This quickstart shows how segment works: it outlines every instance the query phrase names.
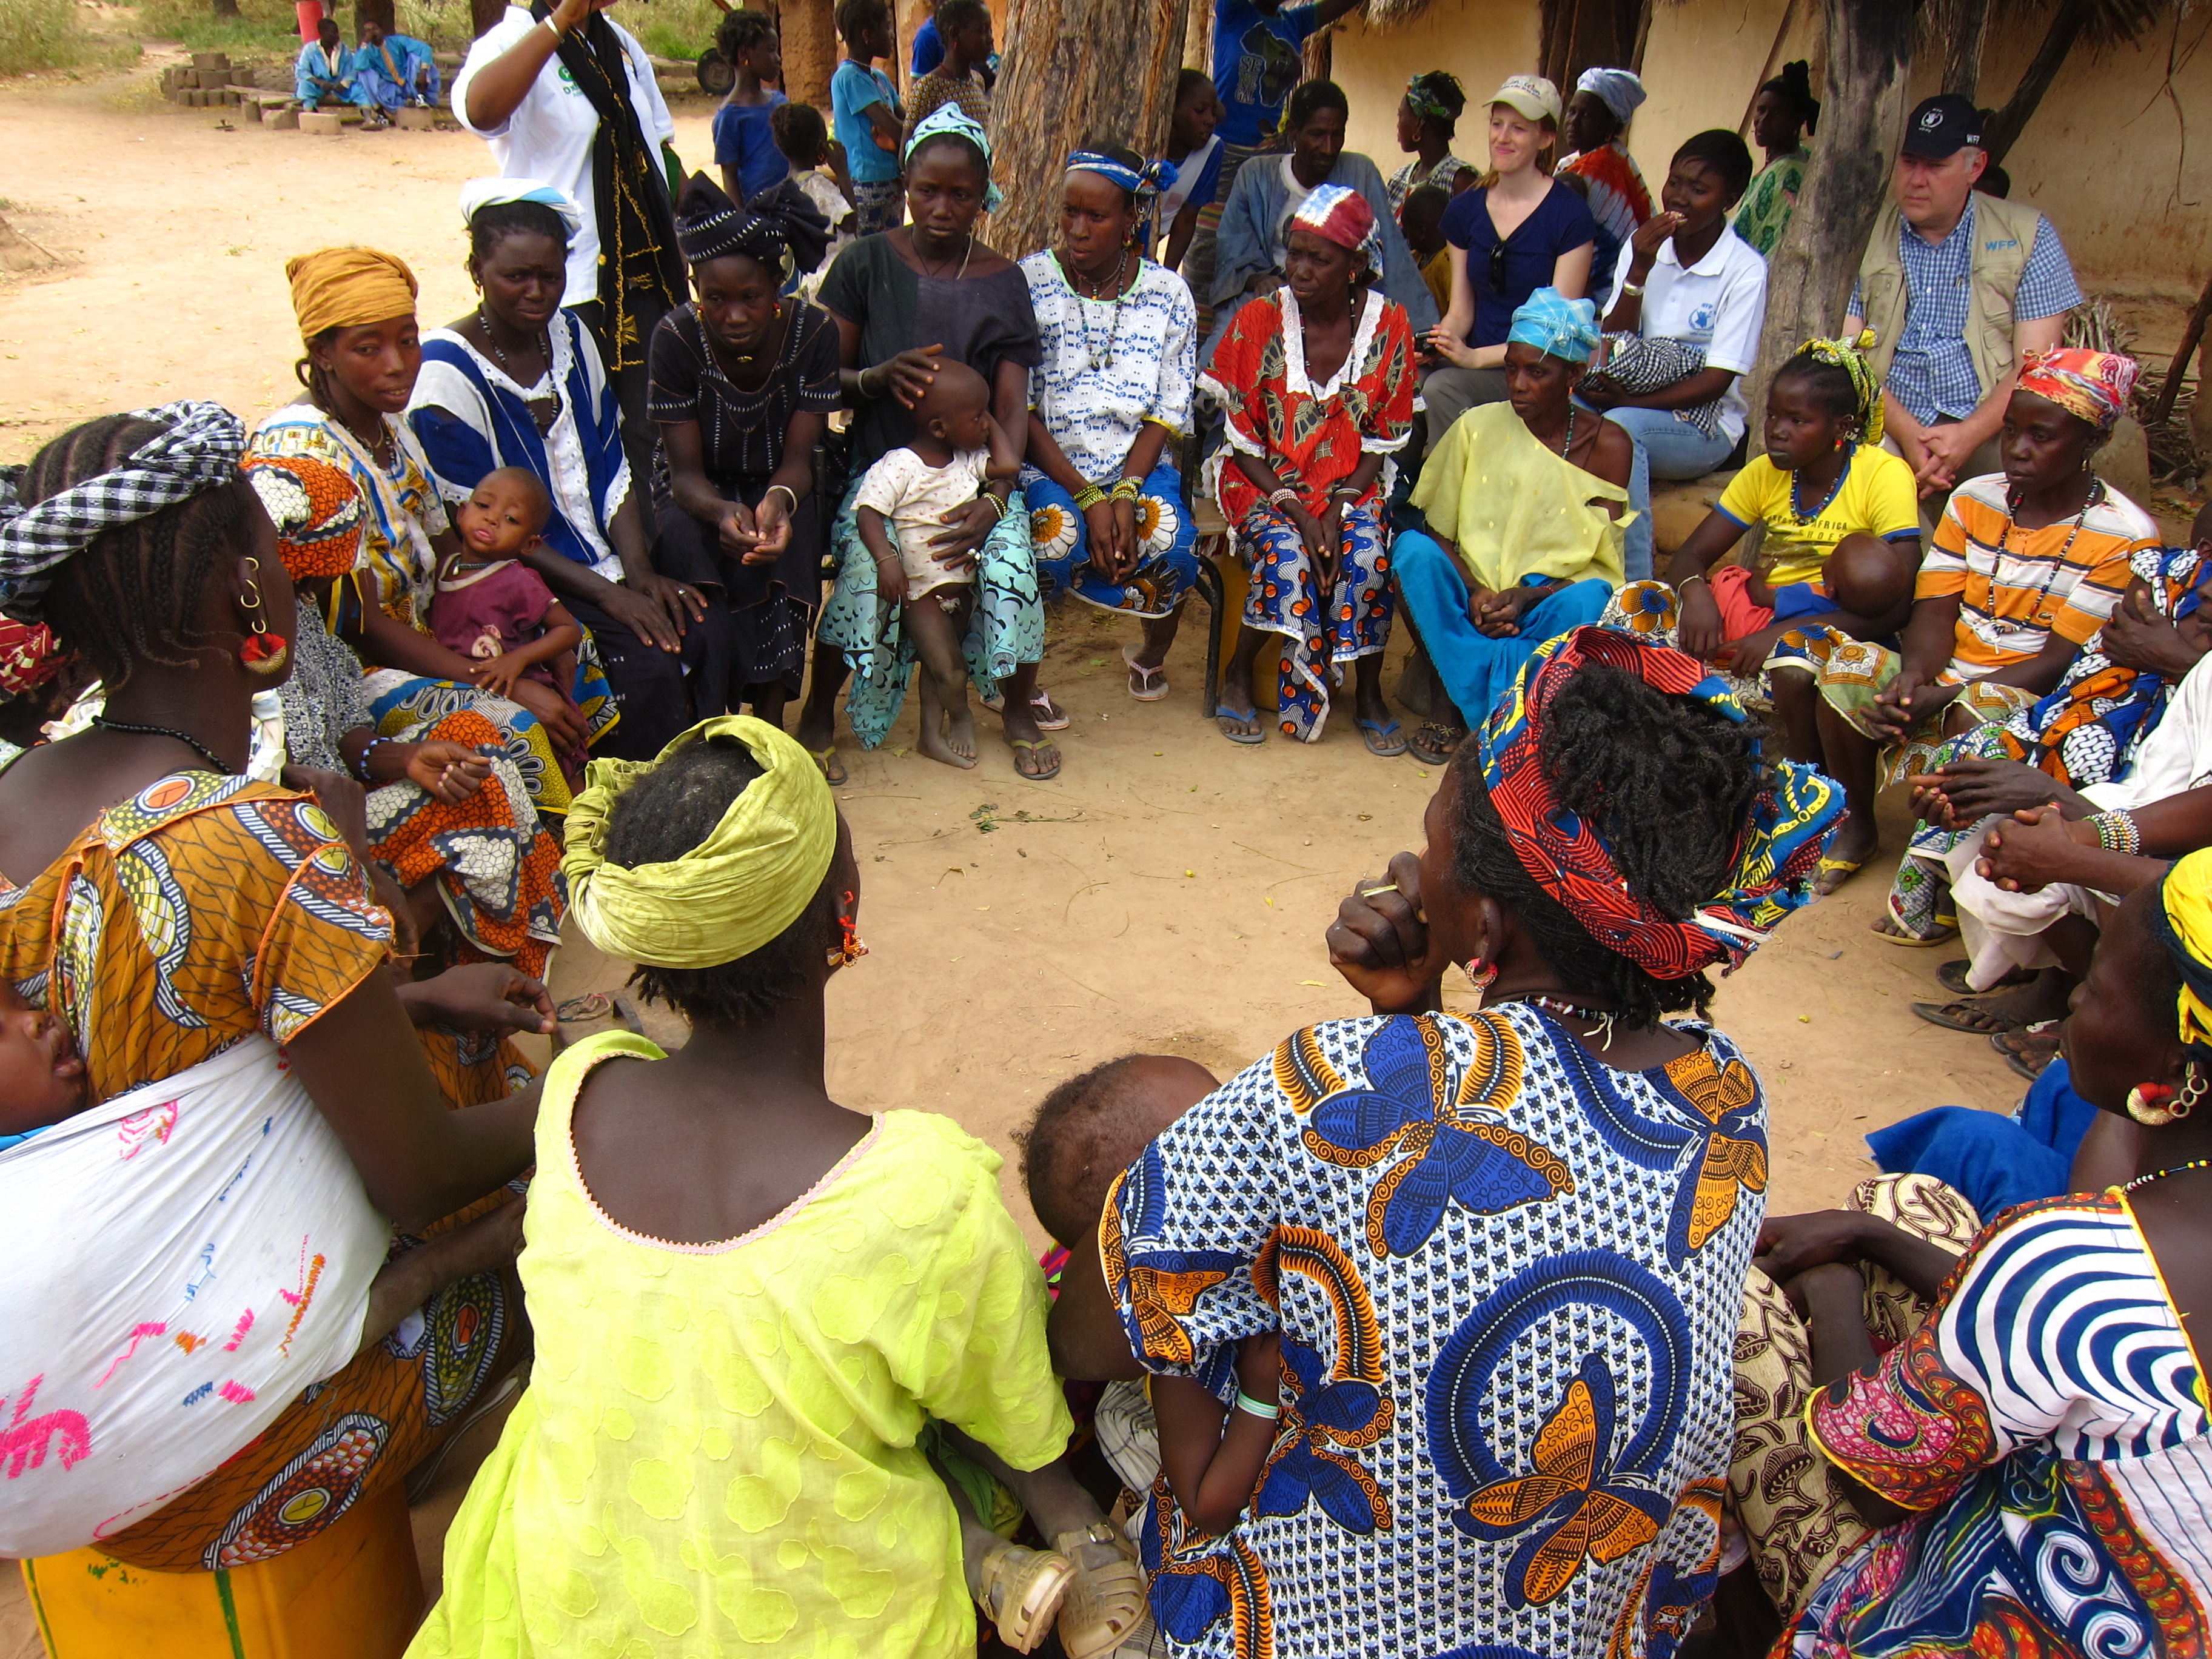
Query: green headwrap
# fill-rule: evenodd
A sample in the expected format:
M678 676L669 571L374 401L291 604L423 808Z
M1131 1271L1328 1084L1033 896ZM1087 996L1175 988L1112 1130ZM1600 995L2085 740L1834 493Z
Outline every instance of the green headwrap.
M706 969L739 959L777 938L803 913L821 887L834 856L837 817L830 789L813 760L796 741L775 727L750 716L724 716L702 722L678 736L649 763L594 758L588 765L586 787L571 804L562 867L570 884L571 915L593 945L605 953L647 967ZM605 861L603 842L615 801L631 786L690 744L725 738L742 742L764 772L744 787L707 840L674 861L628 868Z
M1793 356L1841 368L1850 378L1859 400L1860 441L1870 446L1880 444L1883 434L1882 385L1864 355L1876 342L1874 330L1863 329L1856 341L1816 337L1807 341Z

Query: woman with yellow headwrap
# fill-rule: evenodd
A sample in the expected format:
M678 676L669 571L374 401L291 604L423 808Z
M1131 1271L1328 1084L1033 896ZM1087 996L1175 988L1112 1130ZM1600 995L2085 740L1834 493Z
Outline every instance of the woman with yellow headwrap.
M445 1592L410 1650L411 1656L630 1650L650 1629L654 1653L709 1655L748 1646L934 1659L975 1651L954 1505L917 1442L933 1418L960 1429L1018 1469L1059 1457L1072 1425L1045 1350L1043 1279L1000 1197L997 1156L943 1116L910 1110L855 1113L830 1097L823 1078L826 984L864 952L855 933L860 875L829 787L810 753L773 726L737 715L700 724L647 764L597 759L571 816L566 863L580 927L602 951L637 963L636 984L690 1019L690 1041L672 1056L642 1038L611 1032L570 1047L548 1073L520 1270L538 1354L534 1378L447 1533Z
M556 759L562 749L592 741L613 726L619 714L588 635L578 653L573 708L552 689L518 682L512 699L491 696L474 689L481 665L441 646L422 624L438 562L458 547L428 462L404 416L422 362L413 272L398 257L365 247L337 247L294 258L285 268L307 355L295 367L307 396L263 420L248 447L256 456L313 458L350 476L366 507L361 552L352 578L333 596L332 628L373 666L367 684L375 723L386 735L467 708L491 720L539 813L566 811L570 793Z
M1765 1405L1738 1423L1738 1447L1761 1445L1768 1468L1789 1468L1790 1507L1771 1510L1754 1469L1739 1464L1729 1487L1762 1585L1791 1630L1776 1652L1792 1656L2006 1651L2174 1653L2194 1650L2212 1621L2212 1432L2201 1359L2185 1322L2212 1309L2212 850L2198 851L2130 894L2110 919L2068 1026L2075 1088L2117 1121L2095 1128L2118 1166L2106 1186L2014 1209L1975 1235L1972 1212L1942 1185L1913 1176L1863 1184L1852 1210L1767 1219L1747 1304L1748 1352L1771 1371L1737 1395Z
M1676 551L1665 579L1623 588L1607 623L1682 648L1725 668L1744 693L1773 704L1789 754L1799 760L1817 761L1821 754L1811 675L1801 660L1793 673L1770 674L1790 660L1774 655L1791 630L1832 626L1853 639L1891 635L1905 620L1921 552L1917 490L1911 468L1881 448L1881 389L1857 344L1817 337L1805 343L1777 374L1768 392L1761 448L1733 478L1716 507ZM1723 562L1754 524L1765 527L1754 566Z

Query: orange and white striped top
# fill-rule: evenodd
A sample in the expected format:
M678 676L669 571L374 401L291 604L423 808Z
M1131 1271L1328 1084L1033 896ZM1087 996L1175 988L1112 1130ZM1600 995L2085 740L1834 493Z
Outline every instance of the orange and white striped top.
M2077 522L2072 515L2039 530L2027 531L2009 520L2006 476L1998 472L1966 481L1952 495L1918 574L1915 599L1957 595L1962 603L1955 634L1952 671L1959 679L1975 679L2036 656L2053 631L2080 646L2097 635L2126 590L2132 553L2162 545L2160 531L2147 514L2107 485Z

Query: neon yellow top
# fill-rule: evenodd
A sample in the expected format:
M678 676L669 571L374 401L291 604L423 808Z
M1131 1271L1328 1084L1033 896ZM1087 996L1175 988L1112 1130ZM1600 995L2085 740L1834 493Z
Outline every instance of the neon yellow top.
M915 1441L931 1415L958 1426L1019 1468L1039 1468L1063 1450L1072 1425L1047 1356L1043 1279L999 1194L999 1157L943 1116L907 1110L878 1114L870 1133L806 1194L752 1232L714 1244L673 1244L628 1231L599 1210L580 1176L569 1130L574 1100L592 1066L617 1055L662 1059L653 1044L618 1031L578 1042L556 1060L546 1080L520 1271L538 1347L533 1376L447 1534L445 1592L408 1650L411 1659L436 1656L798 1654L916 1659L972 1654L976 1638L951 1504Z

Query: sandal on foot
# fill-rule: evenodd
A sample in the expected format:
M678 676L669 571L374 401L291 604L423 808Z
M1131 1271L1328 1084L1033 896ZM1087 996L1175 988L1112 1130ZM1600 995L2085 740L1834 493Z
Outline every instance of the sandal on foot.
M1917 1002L1911 1004L1912 1012L1928 1023L1947 1030L1971 1035L1987 1036L2024 1029L2030 1022L2000 1014L1971 1000L1947 1003Z
M1865 860L1849 860L1824 855L1819 860L1814 891L1814 896L1827 896L1838 890L1849 879L1863 867Z
M1878 939L1898 947L1915 949L1929 948L1948 943L1958 937L1959 930L1954 919L1939 916L1936 918L1934 930L1924 936L1910 932L1893 910L1886 910L1883 917L1869 926L1869 931ZM1949 988L1963 991L1963 985Z
M1061 760L1052 740L1048 738L1029 740L1008 738L1010 748L1016 751L1016 774L1024 781L1046 781L1056 778L1061 769ZM1037 757L1037 751L1048 748L1055 748L1055 758L1048 769L1043 769L1043 764ZM1027 751L1040 769L1034 772L1022 771L1020 765L1020 756L1023 751Z
M994 1625L1001 1641L1019 1653L1030 1653L1043 1639L1077 1576L1074 1564L1060 1554L1006 1543L989 1552L978 1569L977 1604Z
M834 743L818 750L811 751L826 781L833 787L842 785L848 781L846 770L837 755Z
M1148 702L1163 700L1170 694L1164 665L1148 667L1138 661L1136 648L1124 646L1121 650L1123 659L1137 683L1130 686L1130 695L1136 701Z
M1370 752L1378 757L1393 758L1402 757L1409 746L1404 738L1397 735L1400 730L1399 723L1394 719L1383 723L1359 718L1355 723L1362 734L1364 743Z
M605 1018L613 1012L614 999L604 991L594 991L568 1000L556 1007L556 1020L561 1023L584 1023Z
M1971 963L1964 958L1942 963L1938 970L1938 978L1944 988L1961 996L1979 996L2029 983L2034 976L2016 968L2010 970L1990 987L1978 989L1971 986L1967 976L1971 969Z
M1072 716L1053 702L1048 692L1041 690L1030 698L1031 715L1041 730L1053 732L1066 729L1072 722ZM982 707L988 711L1004 716L1005 700L1002 695L980 699Z
M1233 743L1243 745L1259 745L1266 741L1265 724L1255 705L1250 711L1239 714L1224 708L1218 709L1215 717L1222 735Z
M1445 766L1468 734L1468 727L1432 721L1425 722L1418 728L1409 744L1410 750L1416 759L1431 766Z
M1147 1602L1145 1575L1134 1554L1119 1531L1109 1522L1100 1522L1085 1531L1070 1531L1055 1536L1054 1551L1076 1564L1076 1575L1061 1605L1056 1626L1067 1659L1103 1659L1120 1650L1142 1619Z

